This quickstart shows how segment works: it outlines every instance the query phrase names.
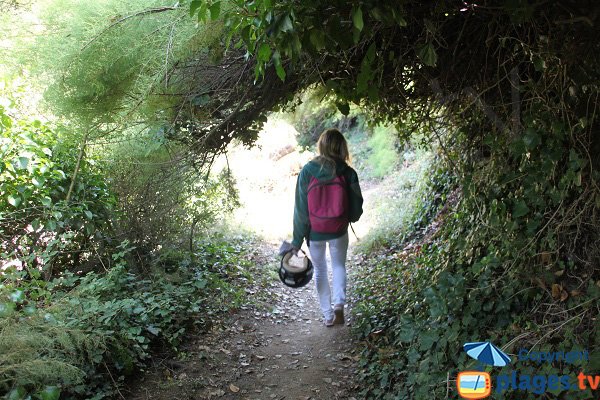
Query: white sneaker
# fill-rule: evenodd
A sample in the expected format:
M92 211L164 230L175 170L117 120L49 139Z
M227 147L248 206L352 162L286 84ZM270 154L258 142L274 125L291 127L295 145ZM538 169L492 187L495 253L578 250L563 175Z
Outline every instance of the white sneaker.
M333 324L342 324L342 326L345 322L344 317L344 306L343 304L339 304L334 306L334 313Z

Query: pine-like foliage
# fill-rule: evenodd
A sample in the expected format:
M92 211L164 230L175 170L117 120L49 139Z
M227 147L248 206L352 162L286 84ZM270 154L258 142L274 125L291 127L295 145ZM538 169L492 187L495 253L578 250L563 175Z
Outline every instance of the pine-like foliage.
M91 347L98 346L97 341L80 331L53 324L40 318L36 318L17 323L10 318L1 318L0 323L0 388L6 390L5 384L18 381L21 385L55 385L59 383L73 385L82 382L84 378L84 372L79 368L87 361L85 355Z
M169 85L170 73L174 65L196 53L208 52L208 48L219 36L220 29L198 27L185 7L165 6L164 2L138 0L125 2L114 0L91 2L76 0L41 1L33 7L32 13L40 20L35 40L28 48L22 61L49 84L45 97L53 112L88 125L94 122L113 122L130 124L135 120L162 120L167 118L168 111L176 102L176 89Z

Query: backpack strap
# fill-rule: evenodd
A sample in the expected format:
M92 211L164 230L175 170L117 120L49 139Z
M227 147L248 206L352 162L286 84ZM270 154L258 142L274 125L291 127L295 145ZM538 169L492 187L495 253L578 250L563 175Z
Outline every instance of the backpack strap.
M361 241L360 240L357 235L352 225L352 223L349 223L349 225L353 233L357 240L357 241Z

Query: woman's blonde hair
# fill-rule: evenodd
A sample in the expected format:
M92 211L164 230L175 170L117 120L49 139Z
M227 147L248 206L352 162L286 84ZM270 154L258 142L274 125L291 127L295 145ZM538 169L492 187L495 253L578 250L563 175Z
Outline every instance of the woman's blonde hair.
M327 164L334 168L338 160L349 164L351 160L350 154L348 148L347 142L342 133L338 129L332 128L322 132L317 143L317 148L319 155L315 160L323 165Z

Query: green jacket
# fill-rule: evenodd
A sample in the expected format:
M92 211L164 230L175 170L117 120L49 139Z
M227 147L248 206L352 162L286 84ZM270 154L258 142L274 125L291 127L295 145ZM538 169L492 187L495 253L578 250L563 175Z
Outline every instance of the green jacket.
M349 221L354 222L358 221L363 212L362 208L363 200L356 171L344 162L338 160L335 172L313 160L307 163L302 169L298 177L295 192L295 202L293 224L293 236L292 245L297 248L301 247L302 243L305 238L310 241L318 241L334 239L342 236L347 233L347 229L342 232L325 234L323 233L311 232L308 213L307 194L307 190L311 177L316 177L319 181L332 179L337 175L344 175L349 185Z

